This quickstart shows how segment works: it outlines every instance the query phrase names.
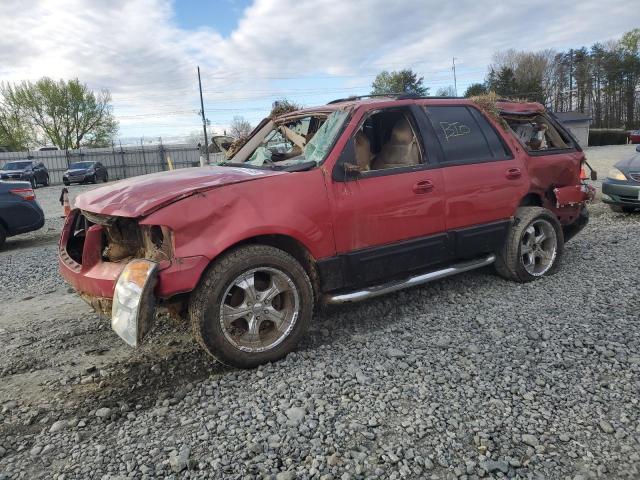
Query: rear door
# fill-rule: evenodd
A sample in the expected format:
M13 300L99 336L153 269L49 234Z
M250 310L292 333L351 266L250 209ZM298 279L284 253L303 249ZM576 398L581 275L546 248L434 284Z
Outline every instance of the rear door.
M441 167L445 189L445 225L452 239L456 256L463 257L490 251L501 244L507 232L511 218L527 190L527 176L522 160L514 156L497 131L478 109L470 105L439 105L427 105L425 111L429 125L436 139L437 159Z

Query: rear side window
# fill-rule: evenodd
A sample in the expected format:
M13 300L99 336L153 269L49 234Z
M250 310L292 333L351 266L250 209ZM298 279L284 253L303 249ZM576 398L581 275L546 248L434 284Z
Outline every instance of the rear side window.
M546 116L541 114L521 115L514 115L504 114L503 118L508 124L512 132L518 139L530 154L547 155L547 154L560 153L564 150L574 148L573 142L561 129L557 129L553 124Z
M430 106L426 108L427 115L434 129L442 150L444 163L459 164L477 163L510 159L511 155L493 128L480 112L474 108L466 106Z

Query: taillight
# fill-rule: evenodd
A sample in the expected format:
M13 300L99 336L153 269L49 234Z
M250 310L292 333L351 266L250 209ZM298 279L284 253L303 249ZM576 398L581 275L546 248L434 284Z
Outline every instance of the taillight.
M585 164L584 162L581 163L580 176L580 180L588 180L589 178L586 171Z
M25 200L31 201L36 199L35 192L30 188L17 188L19 189L14 189L10 190L10 193L19 196Z

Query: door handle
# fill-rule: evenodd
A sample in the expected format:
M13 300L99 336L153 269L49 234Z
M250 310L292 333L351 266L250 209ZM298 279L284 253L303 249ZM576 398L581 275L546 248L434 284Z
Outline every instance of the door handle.
M507 170L505 175L507 179L517 179L521 177L521 170L518 168L511 168Z
M434 189L434 185L433 184L430 180L424 180L416 183L413 187L413 192L417 194L422 194L427 193L433 190Z

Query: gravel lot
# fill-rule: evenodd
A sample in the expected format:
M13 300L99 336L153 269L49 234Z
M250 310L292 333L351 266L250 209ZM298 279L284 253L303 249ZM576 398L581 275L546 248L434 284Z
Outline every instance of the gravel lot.
M165 318L140 350L129 349L57 276L56 243L61 224L57 187L36 191L49 219L41 231L9 240L0 255L2 278L0 322L0 478L101 479L140 478L337 479L392 478L550 478L555 479L640 478L640 330L638 284L640 215L615 214L599 202L591 206L591 224L567 245L564 265L557 275L523 286L500 279L488 268L346 308L319 311L305 341L286 360L251 371L238 371L215 364L193 343L185 326ZM588 152L602 176L623 150ZM72 193L88 187L72 187Z

